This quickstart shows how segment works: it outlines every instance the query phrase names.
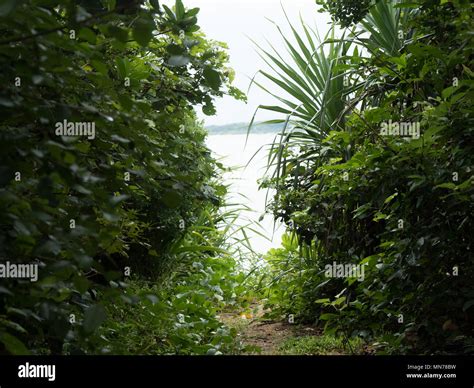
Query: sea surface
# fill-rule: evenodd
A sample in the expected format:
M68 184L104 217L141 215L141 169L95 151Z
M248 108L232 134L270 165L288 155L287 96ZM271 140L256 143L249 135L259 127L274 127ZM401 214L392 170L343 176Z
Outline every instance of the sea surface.
M268 152L268 147L275 137L276 133L266 133L262 134L250 134L247 139L247 134L238 134L212 135L208 137L207 143L216 158L227 167L239 167L224 175L224 182L231 185L229 199L246 205L251 208L253 212L243 212L238 223L242 225L249 221L258 222L261 227L254 226L260 233L264 234L265 238L253 232L248 232L252 248L260 254L264 254L269 248L280 246L281 236L284 229L279 223L275 223L271 214L266 215L263 220L259 222L260 217L265 213L266 200L270 201L273 194L266 189L259 190L258 181L264 177L266 172Z

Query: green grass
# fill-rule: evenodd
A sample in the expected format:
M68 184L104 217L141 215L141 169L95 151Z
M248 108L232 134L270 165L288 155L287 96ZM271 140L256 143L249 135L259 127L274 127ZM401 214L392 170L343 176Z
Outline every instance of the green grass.
M306 336L289 338L282 343L279 348L280 354L285 355L315 355L350 354L361 354L363 351L363 341L357 338L349 340L349 344L345 343L343 339L334 337L332 336L324 335L322 336Z

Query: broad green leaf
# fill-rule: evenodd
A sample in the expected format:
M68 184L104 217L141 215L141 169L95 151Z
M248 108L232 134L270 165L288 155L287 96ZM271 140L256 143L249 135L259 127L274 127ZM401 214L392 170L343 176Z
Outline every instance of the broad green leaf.
M205 79L207 84L213 89L216 91L219 91L221 84L220 74L216 71L210 67L206 67L203 72L203 75Z
M133 30L133 34L132 32L133 37L141 46L146 47L149 43L153 37L153 30L156 28L152 19L144 18L140 18L134 23Z
M0 17L3 17L7 16L18 6L20 2L17 0L0 0Z
M156 11L160 11L160 5L158 0L150 0L150 3L154 10Z
M83 327L86 333L91 333L95 331L106 319L106 313L104 307L100 305L96 304L86 309L84 316Z
M9 334L5 332L0 332L0 340L4 345L8 352L14 355L28 355L31 353L30 352L26 347L22 341L12 335Z
M185 14L185 10L182 0L176 0L175 7L177 20L180 20L184 18Z

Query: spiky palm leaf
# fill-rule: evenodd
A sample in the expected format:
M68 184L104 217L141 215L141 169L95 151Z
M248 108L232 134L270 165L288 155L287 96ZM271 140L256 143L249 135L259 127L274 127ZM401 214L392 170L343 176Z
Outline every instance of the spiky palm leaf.
M271 106L265 105L259 106L257 111L261 109L285 115L286 118L272 120L273 123L285 123L285 129L277 141L272 145L268 164L277 166L274 174L278 177L285 173L288 166L303 162L305 157L314 159L314 147L319 148L323 139L334 129L343 130L343 123L340 119L340 115L345 106L344 97L346 92L342 75L343 71L338 69L338 64L347 54L351 42L334 39L335 29L331 28L326 37L327 44L321 41L317 32L308 26L301 20L302 32L298 31L288 19L294 42L287 38L279 26L276 26L284 41L291 61L286 61L270 43L270 49L266 50L257 44L261 56L273 72L263 71L258 72L277 90L272 91L254 78L253 82L278 100L280 105ZM296 159L291 156L292 148L306 145L313 148L309 154L301 155ZM290 97L281 97L282 93Z
M286 173L289 169L311 161L314 167L324 163L325 159L321 154L322 142L332 130L345 131L344 117L368 98L370 104L376 104L375 98L366 91L381 81L364 76L358 67L365 51L373 55L379 53L389 57L398 56L407 38L399 35L400 25L406 23L412 12L398 7L398 1L388 2L381 0L374 5L356 30L346 32L349 36L336 39L334 25L322 41L316 31L309 27L301 19L301 32L297 31L287 17L293 40L288 39L277 24L276 26L285 43L290 60L285 60L270 43L270 49L264 49L257 44L261 56L273 72L262 71L258 72L272 86L265 86L254 78L252 81L279 101L278 105L262 105L258 107L249 127L250 131L257 111L264 110L287 116L267 123L285 123L283 132L276 137L270 149L268 165L275 166L275 177L278 178ZM351 157L346 150L338 150L343 158ZM349 54L351 47L353 51Z

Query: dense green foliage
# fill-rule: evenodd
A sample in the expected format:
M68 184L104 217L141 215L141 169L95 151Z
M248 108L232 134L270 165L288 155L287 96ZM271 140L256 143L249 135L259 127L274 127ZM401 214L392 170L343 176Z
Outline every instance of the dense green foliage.
M239 353L246 349L237 339L237 331L222 324L218 315L223 309L238 308L244 304L243 298L248 293L245 282L249 279L242 271L234 257L239 257L236 247L239 242L236 237L231 237L238 228L228 231L232 226L232 218L240 212L238 207L225 212L213 213L204 211L184 239L174 244L169 253L178 258L171 275L159 283L134 280L128 289L122 302L109 305L107 310L111 317L98 332L96 340L101 342L103 352L111 352L115 354L205 354L210 355Z
M279 99L280 105L260 108L286 114L287 127L272 149L272 164L276 166L275 177L265 185L277 190L272 206L275 216L283 220L297 235L303 251L288 247L270 253L267 258L272 265L274 291L273 303L303 319L324 323L327 331L363 337L370 341L377 339L383 351L431 353L436 352L460 353L473 351L474 295L474 267L472 239L474 202L473 159L474 108L473 18L472 5L464 1L423 1L420 5L381 1L372 7L362 21L344 32L344 38L337 40L330 36L318 47L313 31L303 25L304 36L293 30L296 43L286 42L294 64L282 61L269 52L262 52L275 71L262 74L293 99ZM325 270L333 262L363 266L365 277L328 277ZM387 131L389 123L397 123L398 131ZM403 126L412 132L401 133Z
M257 288L261 293L264 299L267 308L271 309L271 313L266 313L276 319L280 314L296 315L299 322L301 319L301 311L307 316L311 316L311 312L307 310L308 305L307 300L311 300L314 296L314 286L319 270L317 264L317 259L311 247L303 246L299 243L298 237L294 234L283 234L280 248L271 248L263 258L268 265L265 267ZM313 264L308 263L312 258ZM320 280L324 279L321 275Z
M421 0L417 3L380 0L317 0L321 11L330 13L335 23L324 39L302 21L301 29L290 23L290 35L277 26L287 49L286 55L272 46L259 52L271 69L262 71L251 81L268 92L278 102L258 107L276 114L274 120L253 125L257 133L279 131L268 158L271 175L261 186L276 191L269 210L288 227L280 248L270 250L264 257L265 265L257 261L245 229L259 234L252 226L240 224L241 207L225 203L228 187L221 182L222 165L213 158L205 143L208 132L197 118L197 106L207 115L215 115L214 99L227 95L243 101L246 97L234 87L225 44L207 39L197 24L198 8L186 9L180 0L169 7L156 0L3 0L0 5L0 243L0 354L235 354L246 350L234 328L227 327L218 315L227 309L253 308L258 315L262 297L269 316L313 323L325 328L325 336L288 340L280 352L302 354L377 351L387 353L474 353L474 263L472 240L474 204L474 112L473 7L467 0ZM5 275L4 267L35 264L39 267L38 280ZM208 128L211 133L248 133L244 124ZM359 275L342 271L357 266ZM334 272L333 265L342 265L341 274Z
M335 0L331 1L321 0L316 0L316 3L321 6L319 12L329 12L335 21L339 22L343 27L347 27L353 24L361 21L368 12L370 8L370 6L374 4L374 0Z
M205 212L218 218L217 207L222 201L227 189L214 180L219 168L204 143L206 133L196 119L193 107L200 104L207 115L215 114L213 98L228 94L243 100L242 93L230 85L234 74L226 65L228 58L223 45L206 39L197 24L198 8L185 10L180 0L170 9L157 1L41 0L37 1L3 1L0 10L0 58L2 88L0 92L0 260L16 264L38 263L40 280L3 279L0 288L0 353L62 353L99 351L100 342L94 340L94 334L121 295L125 302L134 302L124 291L129 278L154 279L181 264L183 245ZM209 271L216 266L208 262L221 251L217 240L210 246L201 246L201 258ZM65 119L70 124L89 125L90 132L59 132Z
M358 338L353 338L346 342L341 338L337 338L329 336L304 336L296 338L292 338L284 342L280 347L281 354L296 355L340 355L349 353L352 354L359 354L363 353L363 341Z

